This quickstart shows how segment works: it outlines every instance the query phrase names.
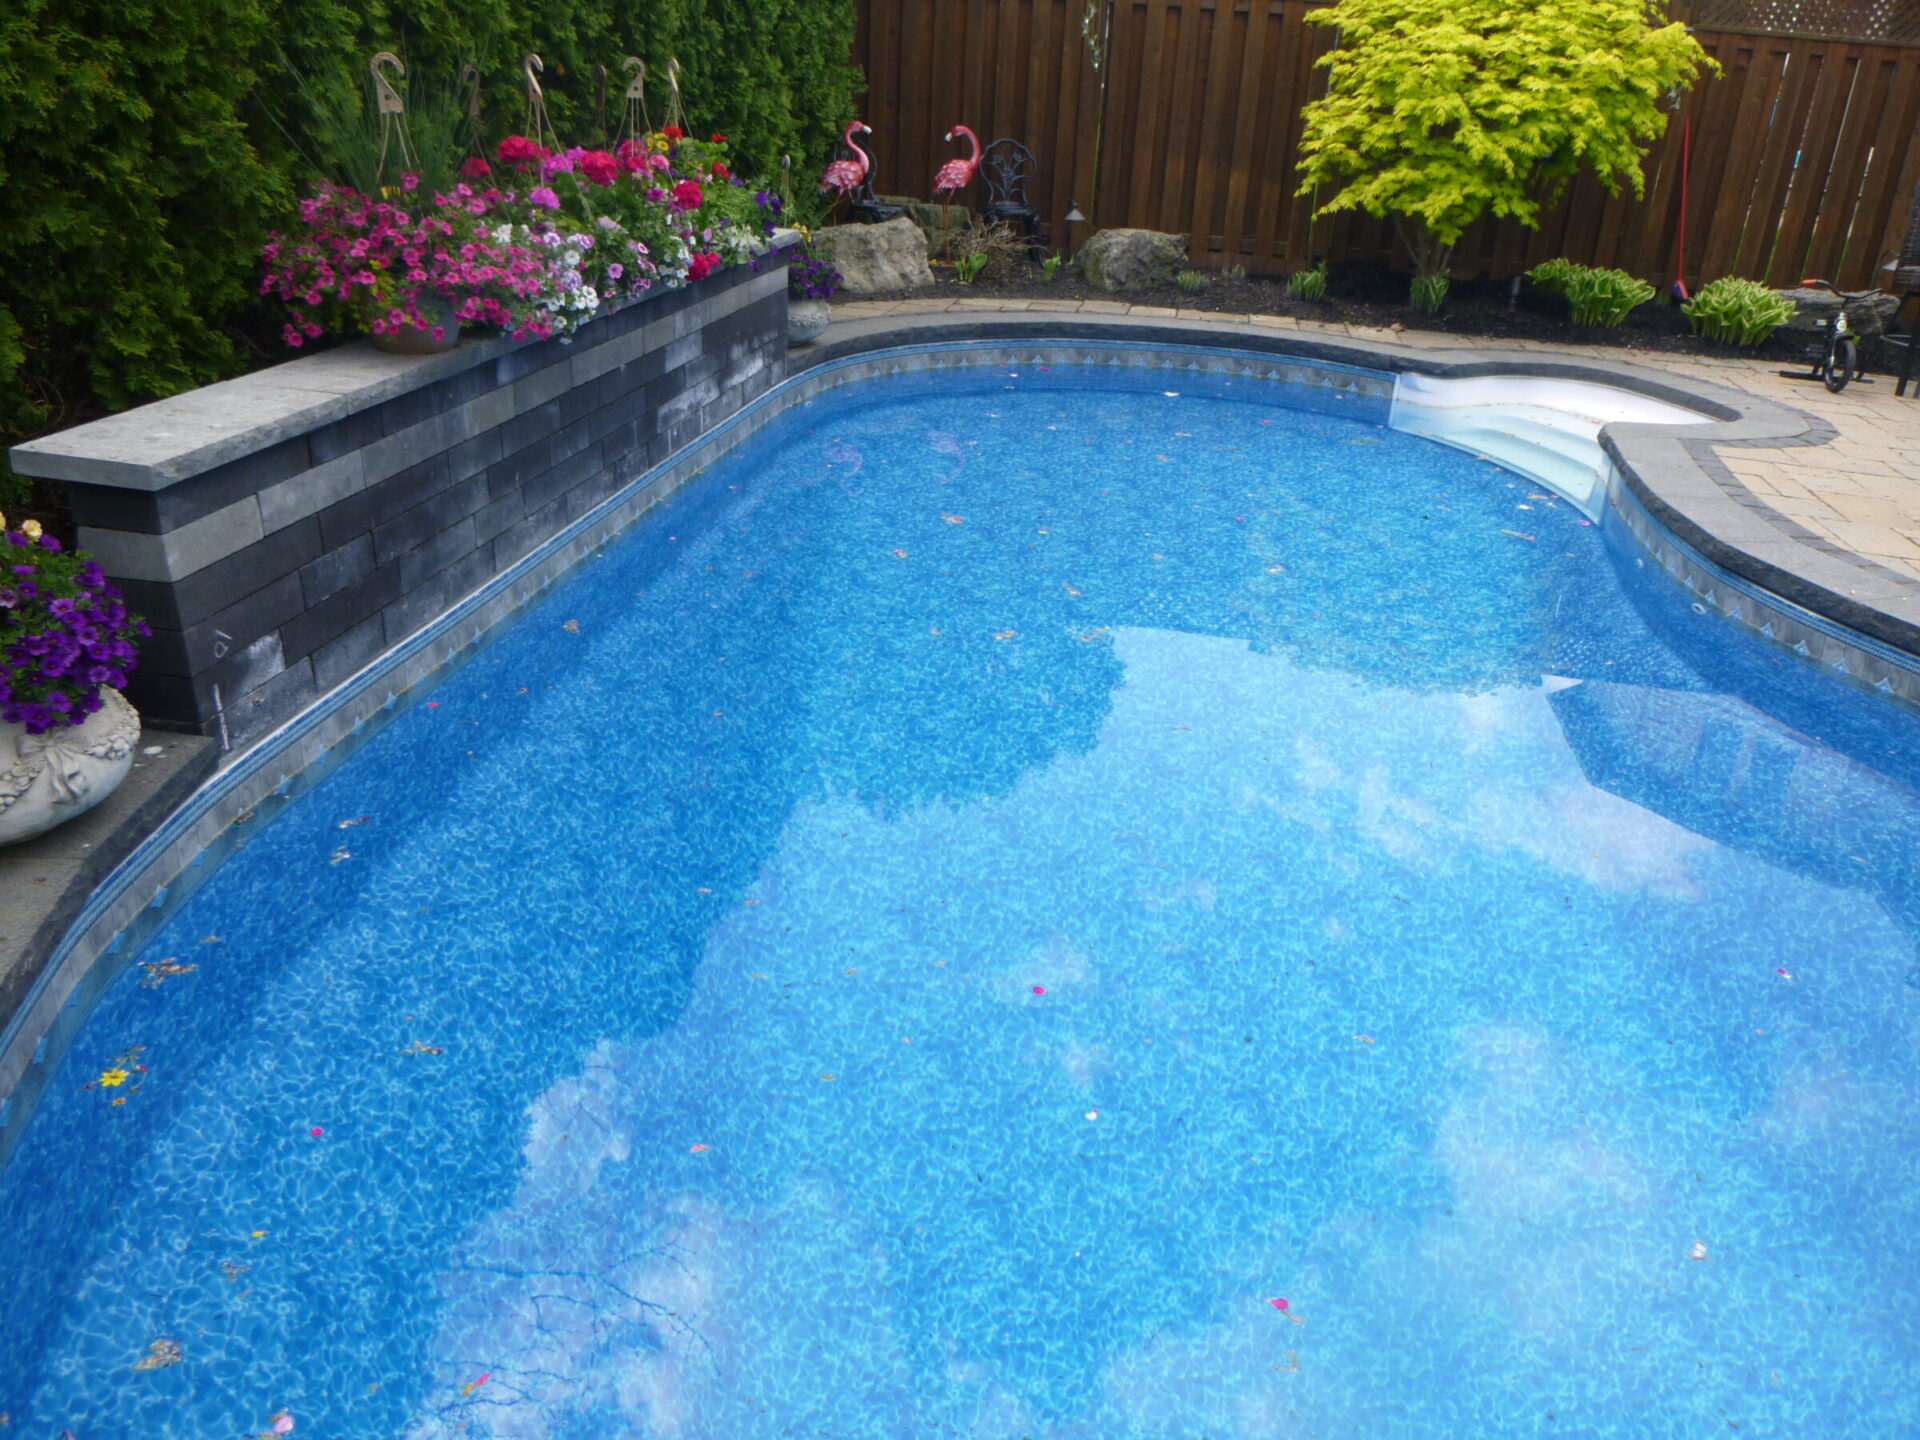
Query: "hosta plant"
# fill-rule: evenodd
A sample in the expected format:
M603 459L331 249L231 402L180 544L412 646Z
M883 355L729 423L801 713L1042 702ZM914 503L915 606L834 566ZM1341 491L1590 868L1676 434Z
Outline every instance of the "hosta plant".
M1321 301L1326 298L1328 287L1328 273L1326 261L1322 260L1310 269L1293 272L1287 280L1287 292L1290 298L1311 301Z
M1543 289L1564 295L1569 283L1577 272L1584 268L1562 256L1545 262L1527 272L1528 278Z
M1590 267L1560 257L1537 266L1527 274L1540 287L1565 296L1570 304L1574 324L1612 328L1622 324L1632 309L1652 298L1656 292L1653 286L1621 270Z
M1726 276L1704 286L1682 309L1696 332L1706 339L1744 346L1759 345L1796 312L1793 302L1758 282Z

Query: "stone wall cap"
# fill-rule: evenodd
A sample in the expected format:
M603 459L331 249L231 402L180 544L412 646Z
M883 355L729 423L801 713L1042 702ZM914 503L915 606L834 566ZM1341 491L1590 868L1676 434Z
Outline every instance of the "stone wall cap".
M16 445L7 453L15 471L23 475L154 492L491 360L528 342L495 337L461 342L454 350L423 356L387 354L362 339L150 403ZM782 253L798 241L797 231L779 230L762 252ZM658 297L648 294L613 309L644 304ZM745 267L731 267L721 275L734 275Z

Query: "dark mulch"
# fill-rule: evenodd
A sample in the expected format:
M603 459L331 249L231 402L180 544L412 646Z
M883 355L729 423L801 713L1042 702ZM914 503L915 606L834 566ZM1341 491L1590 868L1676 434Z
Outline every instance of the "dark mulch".
M935 286L860 299L895 300L940 298L1106 300L1229 313L1254 313L1383 328L1398 324L1407 329L1489 339L1517 339L1618 347L1622 350L1719 357L1751 354L1792 369L1806 362L1806 340L1800 336L1776 336L1755 349L1741 349L1697 338L1676 303L1664 293L1633 311L1622 326L1612 329L1573 326L1564 300L1523 280L1516 295L1511 282L1455 281L1438 315L1420 314L1407 303L1408 276L1381 266L1350 264L1332 266L1329 299L1318 303L1289 298L1283 279L1214 277L1204 288L1191 292L1174 286L1114 293L1097 290L1065 267L1049 282L1037 266L1024 266L1018 272L986 275L970 286L953 281L946 267L937 267ZM1861 345L1861 360L1867 368L1885 369L1878 343L1868 340Z

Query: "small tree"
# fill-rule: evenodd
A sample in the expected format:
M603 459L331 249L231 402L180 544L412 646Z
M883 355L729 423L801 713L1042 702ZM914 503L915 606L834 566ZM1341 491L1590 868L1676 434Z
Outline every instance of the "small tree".
M1316 214L1353 210L1392 218L1415 266L1414 304L1433 310L1445 295L1450 254L1463 230L1487 211L1535 227L1541 202L1586 164L1613 194L1624 180L1642 197L1644 148L1667 126L1661 99L1719 68L1680 23L1660 25L1660 5L1647 0L1340 0L1306 15L1309 22L1338 26L1339 46L1317 62L1329 70L1327 95L1304 108L1300 194L1331 185L1341 187Z

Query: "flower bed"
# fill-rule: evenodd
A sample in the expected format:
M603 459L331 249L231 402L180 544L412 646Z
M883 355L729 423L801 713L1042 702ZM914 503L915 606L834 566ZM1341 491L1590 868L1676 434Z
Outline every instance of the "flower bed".
M367 329L377 337L415 333L445 343L458 325L486 326L523 340L565 335L602 308L659 288L675 288L752 257L776 227L783 207L779 194L753 190L732 173L724 134L699 142L672 126L606 150L560 149L524 135L507 136L490 160L472 155L447 189L428 189L411 170L376 196L324 180L302 204L300 229L268 240L261 291L286 303L285 340L297 348L328 333Z

